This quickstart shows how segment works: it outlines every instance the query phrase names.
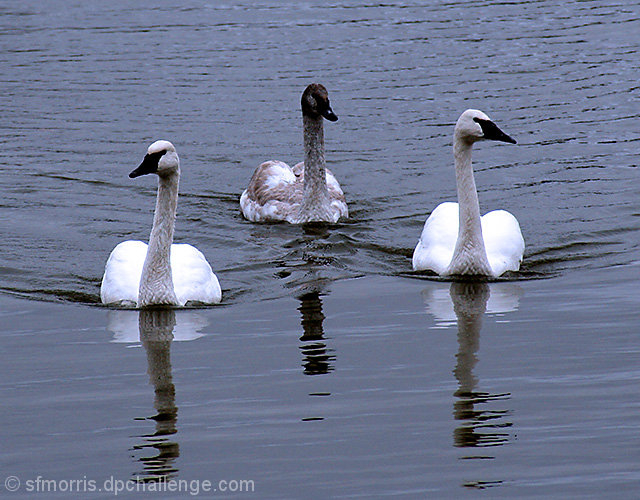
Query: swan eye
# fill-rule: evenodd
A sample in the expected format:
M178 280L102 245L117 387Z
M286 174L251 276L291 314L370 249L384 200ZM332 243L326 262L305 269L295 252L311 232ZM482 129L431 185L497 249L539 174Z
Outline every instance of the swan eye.
M162 150L152 153L148 153L145 157L143 161L145 162L149 162L151 164L155 164L156 170L161 157L164 156L167 152L167 150Z
M515 140L506 134L492 121L474 117L473 120L480 125L485 139L494 140L515 144L517 142Z
M167 149L152 153L147 153L139 167L129 174L129 178L134 178L142 175L154 173L158 172L158 166L160 159L167 151Z
M338 118L331 108L326 88L322 84L310 84L303 93L301 102L303 114L313 117L317 117L321 116L330 121L336 121Z

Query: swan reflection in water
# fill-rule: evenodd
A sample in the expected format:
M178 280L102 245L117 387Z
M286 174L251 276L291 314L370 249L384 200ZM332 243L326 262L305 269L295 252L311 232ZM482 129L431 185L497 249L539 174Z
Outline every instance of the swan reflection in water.
M299 347L303 356L302 364L304 375L322 375L327 374L334 370L335 355L333 349L328 347L324 338L323 322L325 318L322 308L321 294L317 291L307 291L298 297L300 304L298 308L301 314L301 323L303 332L300 338L301 343ZM306 422L324 420L324 417L317 414L320 409L314 405L313 415L301 418ZM315 390L308 395L313 398L331 396L331 392Z
M326 224L306 224L302 227L303 233L287 245L293 249L285 258L278 276L286 281L284 287L293 290L293 294L300 302L298 309L301 315L302 335L300 349L303 355L303 366L305 375L316 375L330 373L334 368L333 363L335 359L334 351L327 347L324 337L323 323L324 319L322 298L333 279L327 270L332 268L326 264L333 262L334 258L332 254L336 246L329 242L332 236Z
M457 324L458 351L453 372L458 382L458 388L454 393L455 398L453 413L459 424L454 431L454 446L462 448L485 448L507 444L510 438L509 428L513 425L509 418L511 413L506 407L511 394L507 392L494 394L477 390L478 380L473 371L477 363L481 328L485 314L499 316L517 309L522 290L519 286L513 283L467 282L438 283L423 292L428 312L435 316L437 329ZM484 458L495 458L488 453L464 455L463 459ZM478 484L473 483L465 486L478 487L488 487L486 483ZM488 406L498 406L504 409L493 409Z
M154 421L155 425L151 432L137 436L143 439L142 443L134 445L131 449L134 458L142 464L142 471L134 473L133 480L143 482L166 481L174 477L178 471L175 462L180 454L179 444L172 436L177 433L178 408L175 403L175 386L173 382L170 354L172 341L192 340L203 336L197 331L207 325L207 321L194 311L181 311L177 316L175 310L158 308L135 311L109 310L108 327L114 334L114 342L129 343L141 343L146 353L149 382L154 388L154 401L155 415L148 417L138 417L134 420Z
M336 359L332 349L328 348L324 338L323 321L325 317L322 308L322 301L319 293L316 291L306 293L299 297L300 305L298 308L301 314L301 324L304 332L300 338L301 343L300 348L303 355L303 367L305 375L313 375L326 374L334 369L333 363Z

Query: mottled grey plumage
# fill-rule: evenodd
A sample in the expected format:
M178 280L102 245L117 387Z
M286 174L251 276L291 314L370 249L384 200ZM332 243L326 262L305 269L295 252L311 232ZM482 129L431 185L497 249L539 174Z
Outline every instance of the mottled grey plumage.
M282 161L268 161L260 165L254 173L247 188L242 194L240 203L243 215L252 222L285 221L296 224L315 221L322 222L336 222L341 217L348 217L348 210L344 194L334 175L325 167L323 127L323 117L331 121L338 119L331 109L326 89L321 84L313 84L308 86L302 96L301 103L303 116L305 160L292 168Z

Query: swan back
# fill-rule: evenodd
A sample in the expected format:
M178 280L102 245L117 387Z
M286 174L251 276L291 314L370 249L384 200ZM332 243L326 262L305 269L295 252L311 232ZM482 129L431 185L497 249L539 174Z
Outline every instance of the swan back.
M148 245L141 241L128 240L120 243L113 249L107 261L101 285L100 296L103 304L119 304L123 306L136 306L138 299L138 294L142 269L147 252Z
M438 205L433 211L426 221L420 238L413 254L412 263L414 270L431 270L440 275L444 274L452 259L458 235L458 204L453 202L446 202Z
M414 270L431 270L440 275L445 275L452 260L458 237L459 223L459 204L452 201L439 204L426 221L420 238L413 254L412 262ZM517 220L510 212L503 210L496 210L481 216L481 225L486 257L491 270L490 276L497 277L508 271L517 271L520 266L525 247L525 243Z
M495 210L484 215L481 219L483 237L487 256L494 277L500 276L507 271L517 271L520 266L525 248L525 244L518 221L512 214L505 210Z
M220 303L222 297L220 284L203 254L194 246L187 244L172 244L171 249L171 262L172 274L176 297L181 305L191 302L206 304Z
M148 245L141 241L130 240L119 243L114 249L110 255L106 265L100 292L102 304L118 304L122 306L133 307L138 304L139 290L143 266L147 253ZM171 249L171 267L174 289L178 301L178 305L183 306L188 302L202 303L206 304L217 303L221 301L221 289L218 280L203 254L196 248L188 244L172 244Z

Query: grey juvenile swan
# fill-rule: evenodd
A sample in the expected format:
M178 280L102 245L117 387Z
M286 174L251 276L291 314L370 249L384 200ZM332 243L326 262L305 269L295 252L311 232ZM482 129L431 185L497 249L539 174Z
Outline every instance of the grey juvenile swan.
M311 84L304 91L301 100L303 119L305 160L292 168L284 162L271 160L261 164L254 173L247 188L241 195L240 204L244 217L253 222L284 221L294 224L310 222L325 222L336 223L340 217L348 217L348 210L344 194L336 178L325 166L325 158L323 128L323 117L330 121L338 121L337 117L331 108L326 88L320 84Z

